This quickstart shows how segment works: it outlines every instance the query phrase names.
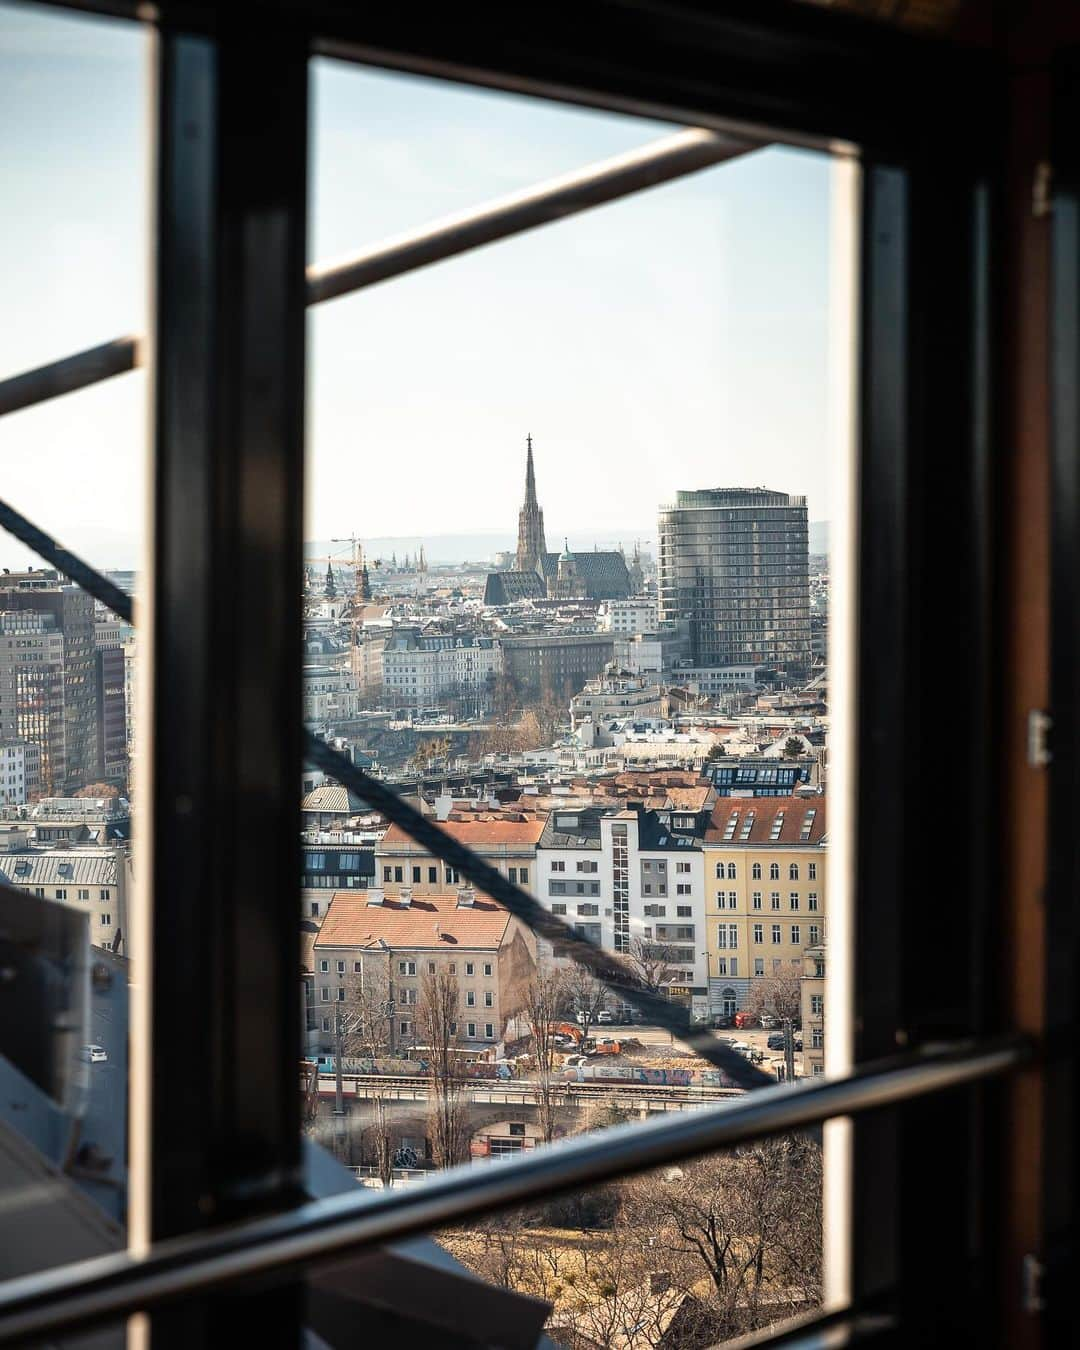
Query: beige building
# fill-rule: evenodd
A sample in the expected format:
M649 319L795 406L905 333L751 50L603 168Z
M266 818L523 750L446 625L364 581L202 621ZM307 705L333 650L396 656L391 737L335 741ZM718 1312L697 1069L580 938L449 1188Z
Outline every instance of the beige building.
M822 794L767 798L720 798L714 807L704 846L706 914L711 1014L728 1014L745 1005L752 978L803 971L803 952L825 941L826 799Z
M379 1003L385 1002L391 1051L410 1050L424 1041L418 1019L425 975L446 972L457 980L459 995L458 1017L449 1030L463 1048L493 1047L502 1040L508 1021L524 1008L528 987L535 974L535 943L528 929L490 898L465 886L450 893L412 896L407 889L395 899L378 890L335 893L314 945L314 1019L321 1046L331 1049L337 1005L351 1006L360 1000L360 990L376 988Z
M544 829L545 819L516 820L495 817L481 820L447 820L439 826L458 842L467 847L511 881L526 888L534 886L536 847ZM377 847L375 861L375 882L390 897L400 894L402 887L409 887L416 896L443 894L463 880L453 868L431 856L398 826L392 824Z
M825 1073L824 1054L824 1020L826 965L825 943L809 948L804 952L801 991L801 1013L803 1044L803 1063L805 1076L819 1076Z

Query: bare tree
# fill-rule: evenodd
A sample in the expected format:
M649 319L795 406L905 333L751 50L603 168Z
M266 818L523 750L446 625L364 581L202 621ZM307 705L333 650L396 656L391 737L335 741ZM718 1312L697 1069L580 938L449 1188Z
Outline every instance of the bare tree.
M544 1140L549 1143L554 1137L556 1122L556 1023L562 1003L561 981L557 972L539 971L526 991L525 1012L532 1034L536 1064L536 1094L538 1123Z
M747 1001L747 1010L757 1015L770 1014L782 1022L799 1020L801 1012L801 972L791 967L775 971L772 975L754 977L750 983Z
M726 1335L758 1327L778 1317L821 1302L821 1163L818 1145L802 1136L789 1136L770 1140L628 1182L624 1191L623 1216L630 1226L653 1235L653 1245L677 1258L690 1258L712 1284L719 1329Z
M394 1153L392 1134L385 1101L381 1094L376 1093L372 1099L372 1124L370 1128L370 1140L377 1174L382 1182L384 1188L388 1189L392 1186Z
M340 1033L340 1056L378 1059L392 1047L392 1026L394 1006L389 997L390 984L385 952L370 952L363 955L358 963L359 967L344 981L345 1001L335 1006Z
M608 1007L610 997L607 988L584 966L575 963L565 970L562 981L562 988L568 1009L582 1030L583 1038L587 1038L593 1025L597 1022L599 1013Z
M441 969L433 973L429 971L422 977L416 1022L426 1046L431 1082L430 1127L433 1159L438 1167L449 1167L462 1160L467 1139L466 1106L459 1076L455 1042L460 999L458 980L447 969Z
M671 981L673 970L681 968L675 964L678 960L678 949L666 943L638 937L633 937L626 956L633 971L649 990L656 992Z

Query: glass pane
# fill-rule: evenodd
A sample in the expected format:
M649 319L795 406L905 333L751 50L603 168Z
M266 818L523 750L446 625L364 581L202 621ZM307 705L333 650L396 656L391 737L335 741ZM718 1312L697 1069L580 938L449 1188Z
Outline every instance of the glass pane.
M128 997L135 855L131 834L135 631L9 536L2 534L0 590L0 1008L0 1206L17 1240L0 1243L0 1279L124 1247L127 1210ZM0 334L0 380L115 337L144 331L146 266L145 37L139 25L62 14L58 9L4 4L0 6L0 136L5 202L0 269L6 321ZM145 375L138 372L4 418L4 499L131 593L144 532Z
M728 1072L661 1023L649 1020L339 783L305 776L302 896L308 1051L301 1075L309 1131L368 1187L410 1186L448 1165L497 1166L574 1134L720 1104L742 1094L749 1064L763 1085L823 1073L826 951L829 555L830 158L810 152L767 146L311 310L304 719L575 930L606 949L697 1032L730 1049ZM681 1173L612 1189L593 1217L591 1196L559 1203L561 1216L492 1221L443 1242L460 1262L497 1283L553 1301L561 1336L580 1303L585 1315L631 1316L601 1291L631 1278L646 1298L634 1315L657 1331L688 1298L700 1299L714 1339L820 1303L820 1156L771 1145ZM672 134L669 126L324 62L313 63L312 262L372 247L371 241ZM653 1257L675 1223L675 1193L708 1191L750 1231L748 1186L723 1175L797 1167L813 1232L796 1275L769 1257L752 1294L724 1290L685 1254ZM625 1341L580 1328L593 1344L658 1344L642 1329ZM526 1233L561 1228L554 1247Z

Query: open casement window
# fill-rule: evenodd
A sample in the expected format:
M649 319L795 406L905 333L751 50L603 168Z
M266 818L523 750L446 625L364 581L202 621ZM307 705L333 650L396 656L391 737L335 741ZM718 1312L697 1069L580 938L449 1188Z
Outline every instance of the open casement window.
M993 787L1009 741L995 678L1004 616L991 602L1003 531L994 461L1002 412L992 398L994 265L1003 230L995 189L1008 95L985 52L810 5L651 10L607 2L536 10L490 5L472 15L239 3L211 23L201 9L165 1L128 14L154 29L155 307L149 337L126 337L0 382L0 414L11 414L153 362L152 545L137 615L129 596L5 503L0 523L117 615L139 622L146 763L137 926L141 972L132 1024L129 1249L0 1287L0 1340L54 1340L146 1310L151 1343L215 1344L240 1317L251 1343L301 1344L306 1274L325 1259L366 1256L373 1294L354 1317L385 1333L375 1297L398 1240L632 1173L823 1126L825 1302L805 1316L841 1338L916 1344L1005 1344L1020 1315L1006 1179L1023 1175L1001 1129L1001 1078L1029 1063L1012 1002L997 998L1003 841ZM307 308L773 143L798 145L835 156L833 360L837 501L830 678L834 702L828 913L828 993L823 1006L824 1073L795 1088L762 1084L754 1068L690 1025L679 984L626 978L596 947L386 786L300 726L298 585L303 559L305 325ZM335 778L441 861L447 886L480 889L540 936L615 985L621 1000L692 1043L749 1091L735 1101L528 1151L511 1129L493 1152L516 1155L498 1166L453 1168L415 1188L322 1193L318 1158L302 1145L296 868L297 790L305 764ZM312 54L667 121L684 128L658 144L346 259L306 269ZM935 949L912 926L912 840L927 840L925 785L939 780L944 725L969 785L948 802L950 842L925 882ZM1061 343L1057 424L1063 511L1075 513L1074 350ZM1056 225L1064 336L1076 333L1075 179L1069 161ZM616 951L626 956L627 829L619 824L613 869ZM391 993L380 1014L415 1055L425 1049ZM467 1023L468 1036L492 1039L495 1024ZM1067 1241L1072 1191L1056 1216ZM782 839L776 816L761 849ZM409 1288L423 1302L423 1266ZM1061 917L1063 953L1075 932Z

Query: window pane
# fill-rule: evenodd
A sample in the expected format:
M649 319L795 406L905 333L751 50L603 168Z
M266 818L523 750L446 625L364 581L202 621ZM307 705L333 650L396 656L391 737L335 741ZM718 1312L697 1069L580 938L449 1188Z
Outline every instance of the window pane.
M127 1215L128 1030L134 883L140 860L132 839L135 631L5 533L0 538L0 911L5 978L0 983L0 1135L7 1164L0 1201L19 1240L0 1243L0 1279L123 1248ZM0 285L6 319L0 331L0 380L122 335L142 333L146 326L146 104L144 32L137 24L67 15L56 9L0 4L0 142L5 204L0 232ZM145 373L136 372L4 418L4 499L132 594L144 540Z

